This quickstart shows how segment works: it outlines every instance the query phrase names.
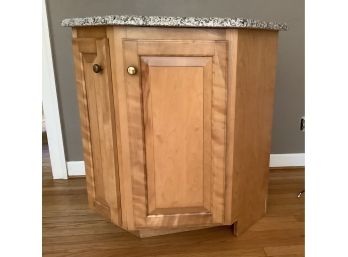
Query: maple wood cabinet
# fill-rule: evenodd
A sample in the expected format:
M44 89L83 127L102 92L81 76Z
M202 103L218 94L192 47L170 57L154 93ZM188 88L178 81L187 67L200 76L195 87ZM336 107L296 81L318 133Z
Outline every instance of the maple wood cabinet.
M243 232L265 213L266 207L274 87L278 31L237 29L133 27L121 26L101 26L97 27L73 27L73 48L85 161L88 197L90 206L113 223L141 237L222 225L233 225L235 235Z

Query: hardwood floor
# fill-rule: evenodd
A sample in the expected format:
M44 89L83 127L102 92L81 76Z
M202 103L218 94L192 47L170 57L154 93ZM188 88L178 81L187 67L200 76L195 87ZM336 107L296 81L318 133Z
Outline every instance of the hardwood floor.
M52 180L47 146L43 148L43 256L66 257L70 256L79 257L110 257L115 256L136 257L140 256L153 257L225 257L229 256L238 257L260 257L264 256L281 257L299 257L304 256L304 198L297 198L297 194L304 188L304 169L283 169L271 170L270 179L268 209L267 215L240 237L234 237L230 227L220 227L144 239L140 239L106 221L88 208L86 187L84 178L74 178L67 180Z

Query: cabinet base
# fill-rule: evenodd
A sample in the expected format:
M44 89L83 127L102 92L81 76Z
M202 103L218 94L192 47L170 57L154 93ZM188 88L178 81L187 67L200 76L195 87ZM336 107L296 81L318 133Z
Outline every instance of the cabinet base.
M215 225L211 225L209 226L189 227L176 228L172 228L164 229L163 228L159 229L142 229L138 230L130 231L129 232L140 238L145 238L157 236L170 234L184 232L198 230L214 227L218 227Z
M163 235L185 232L215 227L222 226L224 225L208 225L206 226L191 227L171 228L148 229L143 229L130 231L126 230L139 238L145 238ZM255 223L246 222L242 220L242 221L238 223L237 221L234 223L230 225L226 225L225 226L229 226L230 226L232 234L235 236L239 236L243 233Z

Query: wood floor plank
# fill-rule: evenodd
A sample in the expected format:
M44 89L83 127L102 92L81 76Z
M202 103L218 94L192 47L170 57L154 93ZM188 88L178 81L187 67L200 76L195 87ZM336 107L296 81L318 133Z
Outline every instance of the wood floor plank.
M299 257L303 256L304 234L304 198L297 199L298 192L304 188L304 169L283 169L270 171L270 186L268 202L268 211L265 217L258 222L245 233L238 237L233 237L232 227L218 227L150 238L140 239L108 222L88 208L86 187L84 178L77 178L66 180L52 180L51 171L49 161L48 148L43 148L43 210L42 214L43 256L52 257L112 257L116 256L139 257L218 257L234 256L239 257Z
M268 256L271 257L304 257L304 255L302 254L289 254L291 255L285 254L287 255L278 255Z
M239 257L262 257L266 256L264 252L263 248L253 248L249 249L238 249L222 251L214 251L213 256L224 257L238 256ZM155 257L189 257L187 256L194 257L207 257L212 256L212 252L201 252L197 253L193 253L195 254L187 253L174 254L162 255L155 255Z
M298 245L281 246L273 247L265 247L264 249L268 257L269 256L273 256L271 257L278 256L283 256L283 257L287 255L289 256L289 254L296 255L304 256L304 245L302 244Z
M263 218L249 229L252 231L267 231L271 229L269 228L273 228L275 230L285 230L300 229L304 229L304 222L298 221L294 215L290 216L267 216Z

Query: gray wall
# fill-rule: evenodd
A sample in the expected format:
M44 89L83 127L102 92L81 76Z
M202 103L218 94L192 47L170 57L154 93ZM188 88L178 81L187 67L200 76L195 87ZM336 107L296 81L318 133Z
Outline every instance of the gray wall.
M71 33L70 28L64 28L60 26L61 19L68 17L79 17L96 15L119 14L186 16L204 16L241 17L288 22L289 31L280 33L275 105L273 133L272 153L297 153L304 152L304 134L298 130L300 117L304 115L304 0L298 0L285 1L275 0L154 0L47 0L47 7L51 37L58 94L63 130L63 135L67 160L72 161L83 160L79 126L79 119L72 60Z

